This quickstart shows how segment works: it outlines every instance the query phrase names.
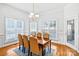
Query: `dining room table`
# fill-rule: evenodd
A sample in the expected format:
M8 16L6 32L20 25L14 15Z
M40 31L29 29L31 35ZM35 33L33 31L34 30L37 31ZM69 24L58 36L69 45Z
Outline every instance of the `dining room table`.
M42 56L46 55L45 54L44 50L44 46L49 44L50 42L49 48L50 46L50 54L51 52L51 40L47 40L41 39L42 40L38 40L38 44L41 46L42 50Z
M51 40L44 40L43 36L41 40L38 40L38 43L39 45L42 49L42 56L46 55L43 53L45 53L44 50L44 46L48 44L49 44L49 41L50 43L50 45L49 45L50 49L50 54L51 52ZM30 50L30 43L29 45L29 52ZM30 36L31 35L28 35L28 40ZM29 39L28 41L30 42ZM36 36L36 38L37 38L37 37Z

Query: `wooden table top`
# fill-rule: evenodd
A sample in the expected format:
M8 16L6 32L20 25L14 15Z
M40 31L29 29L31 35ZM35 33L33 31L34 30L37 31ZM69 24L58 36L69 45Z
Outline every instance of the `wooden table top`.
M43 38L42 36L42 40L38 40L38 43L42 45L44 45L52 40L47 40L47 41L43 39ZM29 37L31 35L28 35L28 39ZM36 36L35 38L37 38Z
M38 40L38 43L43 45L49 42L51 40L46 41L42 39L43 40Z

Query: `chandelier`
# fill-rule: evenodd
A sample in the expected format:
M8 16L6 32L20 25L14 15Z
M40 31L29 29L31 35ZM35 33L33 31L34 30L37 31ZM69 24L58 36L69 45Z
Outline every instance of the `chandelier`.
M33 12L30 13L29 16L30 19L35 20L39 18L39 14L34 12L36 11L34 10L35 8L34 3L33 1Z
M29 19L30 17L33 21L34 20L39 18L39 14L31 13L30 12Z

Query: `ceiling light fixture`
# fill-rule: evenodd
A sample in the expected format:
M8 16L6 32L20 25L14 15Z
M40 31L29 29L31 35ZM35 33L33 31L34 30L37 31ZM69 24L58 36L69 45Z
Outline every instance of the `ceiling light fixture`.
M34 2L33 0L33 11L33 12L30 13L29 18L32 18L30 19L35 20L39 18L39 14L34 12L36 11L34 9L35 9Z

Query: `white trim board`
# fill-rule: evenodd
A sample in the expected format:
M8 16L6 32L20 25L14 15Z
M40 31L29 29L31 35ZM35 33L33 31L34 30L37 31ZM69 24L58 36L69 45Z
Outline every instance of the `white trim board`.
M4 44L3 47L4 47L14 44L18 43L18 41L10 43L7 44Z

